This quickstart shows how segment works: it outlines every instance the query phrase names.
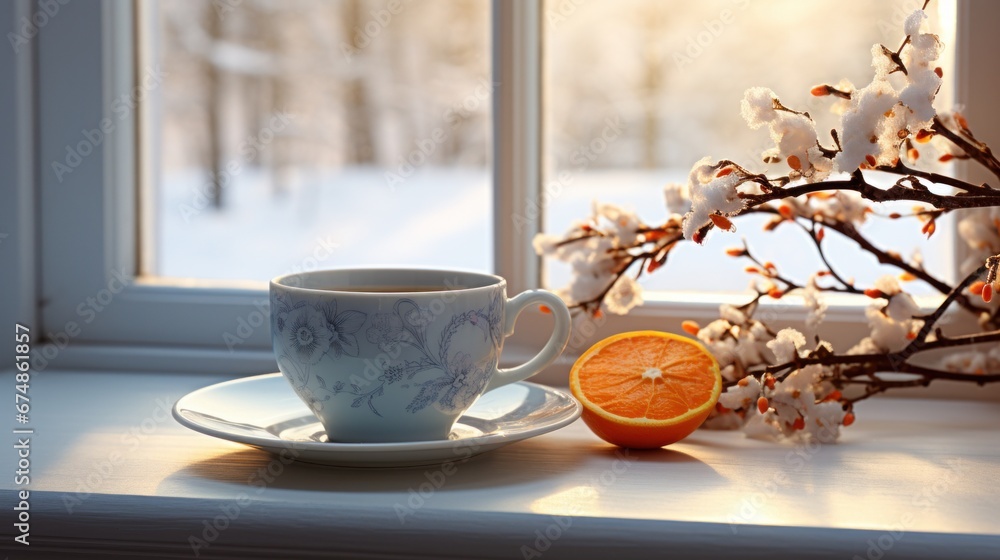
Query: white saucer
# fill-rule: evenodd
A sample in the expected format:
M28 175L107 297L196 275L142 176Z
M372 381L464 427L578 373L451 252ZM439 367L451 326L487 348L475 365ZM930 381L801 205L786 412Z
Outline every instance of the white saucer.
M519 382L496 389L482 396L457 422L448 440L368 444L327 442L323 427L280 374L276 373L224 382L197 390L179 399L173 408L173 417L184 426L208 435L292 457L300 461L337 466L362 467L389 467L430 465L465 459L519 441L553 431L571 423L581 415L581 407L573 398L562 391L528 382Z

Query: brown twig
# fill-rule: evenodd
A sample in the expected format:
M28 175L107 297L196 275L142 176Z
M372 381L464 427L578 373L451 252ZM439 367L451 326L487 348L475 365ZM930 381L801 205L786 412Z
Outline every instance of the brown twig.
M989 147L975 138L967 127L963 127L963 132L971 138L971 141L964 138L959 134L951 130L943 123L939 117L935 116L933 121L931 130L936 133L946 138L958 147L971 158L981 164L995 176L1000 180L1000 162L992 153Z
M874 202L909 201L926 203L943 210L982 208L1000 206L1000 191L991 191L987 193L960 197L941 194L894 185L886 189L881 189L867 182L860 170L856 170L848 180L835 180L804 184L786 188L782 187L772 188L770 192L759 194L740 193L740 197L744 200L748 209L765 203L784 198L795 197L817 192L833 190L852 191L857 192L864 198Z
M751 374L764 376L769 373L779 380L804 367L811 365L838 366L854 366L851 370L839 372L842 377L847 379L874 375L881 371L921 374L928 383L935 379L947 379L961 381L974 381L978 383L988 383L1000 381L1000 372L979 374L956 373L910 363L910 358L918 353L947 348L976 345L991 342L1000 342L1000 329L992 331L954 337L946 337L939 334L936 339L928 341L928 336L946 310L961 292L985 273L986 269L984 264L953 288L937 308L929 315L922 317L924 324L913 340L899 351L874 354L856 354L826 355L814 357L798 357L786 363L766 365Z

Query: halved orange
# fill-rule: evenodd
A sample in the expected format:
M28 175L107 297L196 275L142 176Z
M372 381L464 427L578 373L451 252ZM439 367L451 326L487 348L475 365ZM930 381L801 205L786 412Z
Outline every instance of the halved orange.
M714 408L721 391L722 380L718 364L712 355L697 341L676 334L653 331L638 331L617 334L595 344L576 361L570 372L570 390L584 407L582 418L594 433L609 443L628 448L656 448L676 442L688 436L701 425Z

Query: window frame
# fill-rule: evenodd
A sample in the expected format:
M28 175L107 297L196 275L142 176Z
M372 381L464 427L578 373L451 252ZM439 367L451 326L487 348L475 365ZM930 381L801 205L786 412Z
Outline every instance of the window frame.
M35 199L36 164L35 159L35 110L33 73L36 65L36 43L30 40L15 47L0 49L0 96L0 169L9 170L8 179L0 183L0 224L0 283L4 293L0 300L0 316L5 327L14 330L14 324L21 324L33 329L39 324L36 313L37 296L35 282L37 277ZM31 16L32 2L28 0L14 0L0 6L0 29L18 29L18 23ZM1 368L15 364L15 346L5 344L0 347ZM36 341L40 334L36 329L31 338Z
M15 284L23 301L38 301L37 331L44 332L55 356L48 360L66 367L122 367L145 370L260 372L274 369L266 316L267 290L231 282L163 280L136 276L141 268L138 231L152 227L136 193L150 180L150 153L136 118L148 104L130 112L83 161L59 182L50 163L65 160L67 148L82 140L81 131L94 128L109 111L110 101L134 86L145 51L134 57L135 31L146 3L103 0L99 4L67 3L40 31L35 40L37 62L27 101L22 94L15 110L37 116L36 176L22 175L18 185L37 184L39 198L35 244L40 262L36 279ZM541 286L540 260L531 249L531 239L542 227L543 73L543 3L492 0L494 100L494 151L493 155L495 272L508 279L508 295ZM707 320L717 317L718 304L728 295L657 294L627 316L590 319L575 335L557 370L565 369L594 340L614 332L646 328L678 330L683 319ZM962 1L957 5L956 98L973 101L996 91L996 77L972 74L1000 44L984 23L1000 21L1000 6ZM532 309L518 323L518 333L505 350L505 361L517 362L533 353L537 341L547 338L548 320ZM857 328L864 324L863 301L831 307L822 334L835 343L856 338ZM985 130L1000 130L1000 111L988 111L989 103L981 103L967 112ZM802 319L792 300L765 306L779 324ZM128 280L87 324L89 300L118 289L117 271ZM80 329L65 346L60 342L72 322ZM15 3L19 10L40 8L24 0ZM250 326L248 336L236 332L242 322ZM962 245L956 234L956 259L962 258ZM18 227L35 227L27 217Z

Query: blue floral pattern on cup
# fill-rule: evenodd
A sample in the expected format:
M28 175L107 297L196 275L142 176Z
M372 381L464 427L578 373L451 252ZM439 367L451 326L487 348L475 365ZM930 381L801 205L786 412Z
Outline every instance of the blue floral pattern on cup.
M432 405L447 413L465 410L483 392L498 361L503 337L503 290L499 286L491 296L489 305L449 316L439 315L408 298L399 298L390 311L367 314L357 310L338 310L336 299L327 299L323 302L291 301L284 294L272 293L272 334L275 338L279 364L298 394L315 413L321 412L328 401L342 395L349 397L352 409L366 406L374 415L381 416L376 400L383 395L386 387L398 384L418 391L406 407L407 412L414 414ZM370 389L348 380L337 380L330 385L322 376L312 374L311 368L325 357L336 360L344 356L358 357L361 336L388 356L397 356L377 364L381 372ZM476 358L451 347L456 336L478 336L490 347L487 355ZM444 325L437 340L429 340L431 325ZM435 371L431 376L418 374ZM402 352L403 346L413 351Z

